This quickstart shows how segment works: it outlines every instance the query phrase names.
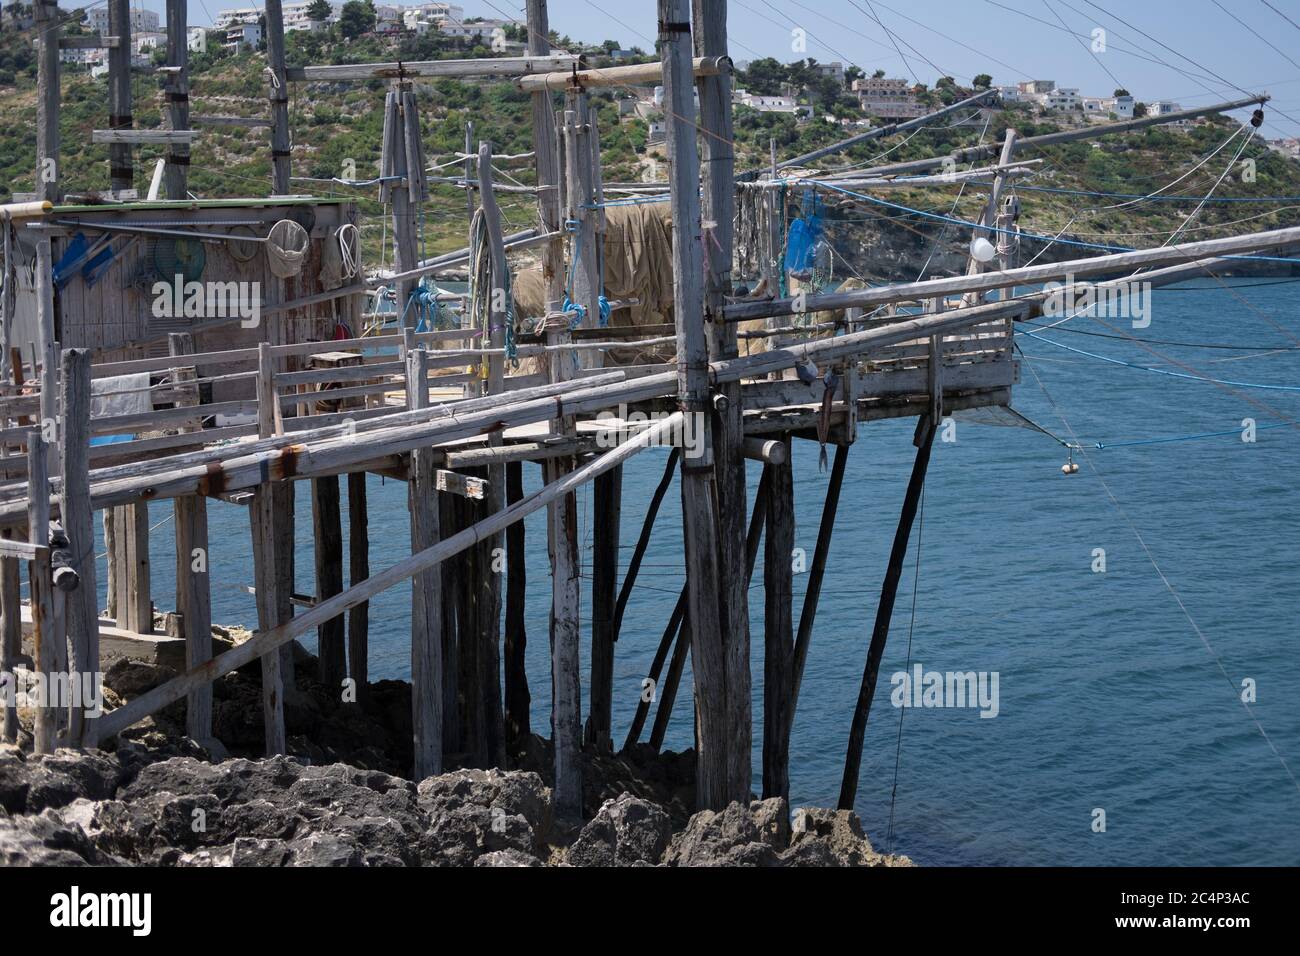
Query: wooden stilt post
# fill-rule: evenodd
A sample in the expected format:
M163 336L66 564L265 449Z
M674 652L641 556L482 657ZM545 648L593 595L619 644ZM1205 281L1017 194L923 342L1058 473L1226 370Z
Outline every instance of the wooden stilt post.
M502 575L498 572L503 536L496 534L484 540L480 548L480 581L482 600L479 617L481 650L479 658L484 707L487 758L490 766L505 766L505 733L501 686L501 647ZM490 346L495 350L504 349L507 338L507 325L511 313L506 298L510 285L509 267L505 253L499 208L495 196L492 163L493 151L491 142L482 141L478 150L478 179L485 238L490 253L491 277L487 307ZM483 510L492 513L503 509L505 477L503 464L491 464L486 469L488 485ZM501 394L504 386L504 357L498 353L489 357L486 394ZM489 437L489 447L501 447L500 432Z
M316 589L316 600L323 600L343 591L343 556L340 484L337 474L311 480ZM318 630L320 682L333 693L341 691L346 669L344 618L340 616L324 623Z
M743 417L740 382L722 383L712 413L714 469L717 499L720 600L727 735L729 739L727 774L729 799L747 799L751 780L750 744L752 733L749 618L747 588L743 584L746 490ZM698 78L703 186L702 195L702 240L704 248L705 316L710 361L737 357L736 324L722 321L721 309L732 288L735 192L731 82L729 70ZM727 57L727 0L693 0L694 55Z
M347 478L349 535L349 585L354 586L369 576L368 504L365 472L350 472ZM349 610L347 623L348 659L349 675L354 681L359 701L364 700L368 691L368 645L369 601L364 601Z
M59 41L62 34L61 17L56 0L34 0L32 7L35 28L41 40L38 63L37 120L36 124L37 148L36 193L40 199L57 202L61 199L61 171L58 164L60 147L59 130L60 74ZM10 340L6 340L6 349L14 343Z
M525 524L517 521L506 530L507 572L505 610L504 661L504 699L506 750L508 759L517 759L524 751L530 731L530 709L531 699L525 665L527 639L525 622L526 598L526 573ZM507 506L523 499L522 462L515 461L505 465Z
M50 554L48 549L50 510L48 492L47 449L38 429L29 434L28 442L28 538L31 543L47 547L29 565L29 589L35 670L43 685L34 715L34 750L38 753L52 753L57 745L58 715L51 699L52 682L50 678L61 670L55 628Z
M912 528L923 488L937 423L933 416L927 415L918 422L916 442L918 449L906 492L883 583L859 694L852 721L838 805L839 809L852 809L856 798L861 758L869 712L876 686L881 658L887 641L891 617Z
M794 653L791 698L785 731L787 746L816 614L846 467L850 445L842 444L837 446L823 507L821 521L798 624Z
M277 508L281 500L275 495L272 483L266 481L254 490L250 511L253 539L256 600L259 631L267 631L288 621L279 592L287 584L291 588L292 578L285 579L281 566L285 556L279 553L282 540L277 528ZM285 753L287 748L283 703L285 684L283 648L278 648L261 656L262 687L266 750L268 756ZM267 437L278 432L279 407L274 381L274 363L268 343L260 343L257 386L260 436Z
M267 49L268 93L271 127L272 195L285 195L291 192L290 136L284 28L281 0L265 0L264 15Z
M591 661L590 704L585 733L585 743L604 751L613 750L611 737L614 657L615 652L614 613L617 597L622 476L622 467L616 467L598 477L594 483L592 578Z
M89 350L69 349L62 353L61 395L62 399L61 484L59 499L61 522L69 541L73 568L77 573L80 585L68 596L67 613L71 672L74 688L96 687L99 671L99 638L94 526L89 485L89 454L91 386L91 358ZM93 718L87 716L84 696L75 693L69 715L69 742L74 746L93 741Z
M663 667L676 640L679 645L686 643L678 640L686 608L687 594L684 586L671 613L647 675L649 686L643 684L642 691L634 717L623 747L625 751L638 742L646 720L651 703L658 701L662 713L665 694L664 686L660 681Z
M579 661L579 576L577 554L576 498L568 493L547 507L547 533L552 579L552 598L550 630L552 701L551 727L555 758L555 802L564 815L578 816L582 805L580 684ZM561 146L548 92L532 93L533 138L539 188L539 211L544 225L551 231L559 231L561 212ZM558 311L563 293L563 252L559 241L548 243L542 252L548 311ZM544 56L550 52L547 0L526 0L529 55ZM548 359L548 378L553 383L571 378L571 356L564 352L550 352ZM543 462L544 478L549 483L559 480L573 469L573 458L558 457ZM569 340L567 328L553 323L547 329L547 346L566 344ZM563 418L555 423L557 433L573 434L573 421Z
M443 674L441 577L436 567L413 576L412 585L412 623L411 646L412 710L414 741L414 773L417 780L443 772ZM432 449L418 448L411 451L408 484L412 552L417 553L437 543L440 534L434 456ZM412 408L428 408L428 352L419 347L406 352L407 401Z
M573 230L571 253L575 261L571 264L572 288L567 291L573 304L584 310L578 325L583 328L597 328L602 280L600 273L600 250L597 244L597 210L591 208L595 199L591 139L593 135L590 104L586 92L580 89L568 89L565 94L564 128L565 142L567 220Z
M533 144L537 174L539 214L544 228L550 232L558 232L560 225L560 169L555 116L550 93L539 91L531 94ZM526 0L528 50L529 56L542 57L550 54L548 13L546 0ZM563 291L563 247L561 238L545 244L542 254L542 269L548 302L559 302Z
M782 463L763 466L770 476L767 504L764 571L765 615L763 772L763 798L789 797L788 739L784 733L792 694L794 649L792 627L792 555L794 543L794 494L792 465L788 448Z
M383 168L388 176L403 177L398 181L381 184L381 198L391 202L392 208L395 260L395 267L399 273L415 269L418 264L418 203L423 196L421 170L408 168L410 157L421 155L418 144L410 141L409 137L418 135L418 122L408 122L408 115L414 120L415 101L408 82L397 81L387 93L384 131L385 139ZM414 326L413 310L408 311L410 296L418 285L417 279L399 281L397 306L404 325Z
M670 452L663 474L649 502L643 524L618 593L613 616L611 640L617 642L626 608L648 546L652 530L660 508L674 476L680 457L681 448L673 447Z
M661 746L671 713L690 641L689 625L685 618L686 586L682 591L653 663L651 678L657 682L664 657L675 633L677 638L669 671L660 689L659 702L650 743L657 752ZM766 518L770 479L765 469L756 491L745 543L745 585L747 591L751 581ZM626 746L634 742L642 727L648 702L642 699Z
M551 647L552 697L552 734L555 757L555 798L558 809L567 816L579 816L582 804L582 774L580 760L582 726L579 651L580 575L578 561L577 497L569 492L548 506L548 543L552 573ZM548 483L558 481L573 470L573 458L558 457L544 461L544 471ZM551 352L550 375L552 382L569 378L568 353ZM548 345L569 341L567 330L548 332ZM572 419L561 419L556 430L563 434L574 434Z
M5 558L0 560L0 672L10 681L15 672L16 662L22 651L22 634L20 582L21 572L19 558ZM10 706L7 700L4 707L3 734L5 740L12 743L17 739L18 722L16 706ZM2 535L6 540L13 539L13 533L6 528Z
M463 596L465 589L460 586L461 572L465 562L444 562L440 567L440 582L443 596L442 633L443 680L443 753L448 754L461 751L463 737L461 715L459 661L459 634L464 611ZM439 529L442 537L450 537L462 529L459 510L461 500L455 495L440 495L435 500L439 516Z
M129 130L133 128L131 71L132 39L130 1L126 0L108 0L108 32L116 38L116 44L108 49L110 117L109 130ZM134 183L132 148L128 143L114 143L109 145L110 177L111 186L114 191L132 190Z
M190 129L189 105L187 0L166 0L167 62L174 72L167 74L165 84L169 120L172 131ZM182 200L187 198L188 171L190 159L190 145L184 142L170 144L164 171L166 194L169 199Z
M145 501L141 501L124 507L126 526L123 530L126 537L126 602L128 629L145 634L153 633L153 606L151 586L150 526L149 507Z
M211 602L207 500L203 495L186 495L174 499L174 514L177 594L176 605L180 613L186 648L186 666L190 669L200 666L212 657ZM186 732L193 740L204 743L212 737L212 687L208 684L196 688L188 694L186 708ZM177 358L194 353L194 344L191 332L171 333L168 338L170 355ZM172 373L176 383L195 376L195 369L182 367L179 363ZM177 402L197 405L201 402L195 386L195 395ZM198 430L200 426L191 424L186 430Z
M699 743L696 797L701 809L721 809L734 800L748 800L748 784L732 772L732 700L727 683L726 651L718 597L722 594L717 537L718 515L711 434L712 398L709 385L708 350L704 327L703 253L699 196L691 38L688 0L659 0L658 16L672 199L674 306L678 344L679 404L687 416L687 426L702 432L702 454L695 458L684 455L682 473L683 522L692 660L695 680Z

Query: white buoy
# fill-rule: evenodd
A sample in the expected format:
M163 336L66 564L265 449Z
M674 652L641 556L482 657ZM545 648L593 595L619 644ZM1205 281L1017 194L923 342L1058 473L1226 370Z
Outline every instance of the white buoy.
M971 255L978 261L982 263L987 263L993 260L996 255L996 248L989 240L983 237L977 237L972 242L970 248Z
M1068 475L1076 474L1079 470L1079 465L1073 461L1069 461L1062 466L1061 470L1063 474Z

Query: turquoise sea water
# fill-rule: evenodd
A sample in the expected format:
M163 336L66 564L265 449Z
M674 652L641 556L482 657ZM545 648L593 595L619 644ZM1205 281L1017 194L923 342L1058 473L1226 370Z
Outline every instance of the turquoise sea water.
M918 582L913 537L868 729L857 808L876 846L891 846L926 864L1295 864L1300 861L1300 791L1282 761L1300 773L1300 579L1296 476L1300 463L1300 428L1263 429L1247 444L1238 435L1097 450L1092 444L1208 433L1300 418L1300 392L1210 385L1115 365L1021 337L1026 363L1013 406L1049 431L1084 442L1078 475L1063 477L1064 448L1037 431L956 421L956 442L936 442L925 497ZM911 420L865 424L852 452L792 739L791 802L833 806L883 572L912 458ZM1258 351L1136 344L1057 330L1044 335L1072 347L1138 364L1235 381L1300 387L1296 284L1233 279L1231 292L1200 280L1155 294L1151 327L1135 331L1124 320L1107 320L1130 334L1155 340L1259 347ZM615 740L625 735L644 675L681 583L680 499L675 489L666 499L615 655ZM210 506L214 621L254 624L247 514L242 507ZM909 661L935 671L997 671L1000 714L981 720L976 709L895 709L889 677L906 667ZM543 514L529 518L528 661L535 730L549 723L548 575ZM397 587L371 603L371 674L405 679L409 661L409 589ZM372 567L377 570L409 551L405 485L371 476ZM797 545L812 553L828 473L819 472L815 444L795 442ZM625 467L622 549L624 567L667 452L652 449ZM762 551L751 595L755 791L761 788ZM174 594L169 508L154 504L154 589L160 607ZM312 591L308 494L299 494L298 591ZM667 746L691 746L690 687L684 682ZM584 547L591 544L589 488L580 495ZM1239 699L1246 678L1258 688L1252 716ZM1076 319L1065 327L1112 334L1092 319ZM1106 832L1093 832L1094 809L1106 810ZM537 488L540 468L525 466L526 486ZM1092 571L1097 548L1105 549L1106 572ZM796 615L807 575L795 579Z

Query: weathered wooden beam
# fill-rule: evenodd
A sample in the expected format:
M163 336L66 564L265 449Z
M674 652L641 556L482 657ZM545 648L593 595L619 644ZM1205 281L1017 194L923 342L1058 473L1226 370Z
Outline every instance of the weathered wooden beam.
M782 464L764 466L770 474L766 521L764 571L765 614L764 655L763 798L789 798L789 761L788 738L785 731L792 702L794 646L792 624L793 579L792 560L794 541L794 487L792 466L788 455Z
M556 54L547 56L497 57L481 59L444 60L307 66L287 70L287 79L292 82L334 82L379 79L401 80L422 77L462 78L469 77L508 77L523 74L548 73L573 67L581 62L579 56Z
M618 583L619 539L622 493L622 469L614 468L597 478L594 484L591 619L591 675L589 695L590 702L584 737L586 744L600 751L612 751L612 713L615 643L614 618Z
M660 79L660 64L646 63L584 70L567 70L523 76L516 80L516 88L528 93L579 89L594 89L654 83ZM731 61L725 56L698 57L690 61L689 66L695 76L712 76L731 72Z
M918 424L916 441L918 449L907 488L888 562L868 651L860 690L851 724L848 746L838 805L838 809L852 809L856 798L862 752L869 713L878 677L880 661L887 641L892 614L913 524L922 494L934 437L938 422L927 415Z
M67 612L71 671L75 686L85 686L99 678L98 616L94 526L89 489L89 434L91 397L90 353L83 349L68 349L62 353L61 402L63 415L60 448L62 484L59 498L61 523L70 543L71 565L78 575L79 586L68 598ZM79 697L71 702L69 718L69 743L76 745L95 741L90 726L94 719L86 714L85 701Z
M712 412L712 447L717 504L719 571L720 577L719 610L722 629L728 751L728 781L732 799L743 799L750 790L752 724L748 590L743 584L746 490L743 412L739 382L719 383ZM703 186L701 192L702 240L706 247L704 308L709 360L731 359L737 355L736 325L720 321L721 308L732 291L731 277L734 241L735 197L731 79L728 71L697 77ZM692 13L694 47L697 57L727 59L727 0L694 0Z
M52 754L56 747L59 727L58 710L51 699L54 686L50 678L62 669L54 617L53 588L49 550L42 550L29 564L29 596L33 625L33 641L35 672L43 679L44 687L38 688L39 696L34 712L34 749L36 753ZM36 493L47 481L47 448L39 430L33 432L28 440L29 486L28 507L28 537L30 542L45 545L49 542L50 505L46 495Z
M507 757L517 760L524 752L530 732L530 708L531 700L526 669L526 586L527 560L524 522L517 522L506 528L506 575L504 651L503 660L504 692L504 722ZM507 506L513 506L523 499L522 462L515 461L505 465Z
M122 146L163 144L164 145L189 145L198 137L197 130L146 129L92 129L92 143Z
M167 63L170 68L163 81L170 127L175 131L190 131L188 57L187 0L166 0ZM164 171L166 194L169 199L182 200L188 198L188 174L190 159L189 142L175 142L168 154Z
M35 187L39 199L57 203L62 195L61 185L59 112L60 102L60 66L59 53L62 18L56 0L34 0L32 7L35 30L43 40L38 51L37 74L36 158ZM6 347L14 345L7 341Z
M131 75L132 27L129 0L108 0L108 26L110 34L119 38L119 44L108 51L109 127L112 131L127 132L133 128ZM110 183L114 191L132 190L134 177L131 142L122 138L109 146Z
M349 536L349 586L354 586L369 576L368 504L365 472L350 472L347 477ZM368 647L369 601L363 601L349 609L347 623L348 658L349 676L354 680L359 702L368 692Z
M263 18L266 41L267 68L269 72L268 93L271 130L272 193L280 196L291 193L291 136L289 122L285 37L281 0L266 0Z
M683 527L692 658L696 689L698 739L697 799L699 808L721 810L734 800L749 799L748 774L743 781L734 773L739 761L732 761L732 705L738 705L727 683L727 651L719 599L724 585L720 575L717 500L713 473L712 420L708 351L704 325L703 243L698 182L700 165L696 145L689 0L658 0L658 20L672 198L674 313L678 329L679 405L702 435L702 454L694 459L684 455L682 470Z
M443 754L443 674L442 623L443 605L440 572L435 568L428 568L415 575L412 582L412 622L411 645L412 703L415 778L419 780L442 772ZM418 448L411 451L410 479L408 485L408 501L411 518L411 544L413 554L419 554L434 546L440 538L439 520L432 449ZM427 379L427 350L419 348L407 352L408 401L413 409L428 407L428 389L418 386Z
M284 501L270 481L264 480L255 489L249 512L252 529L258 629L263 632L288 624L292 619L291 597L292 577L286 582L279 566L282 561L290 570L292 557L281 552L284 539L276 525L287 517L277 512ZM287 684L285 670L292 669L292 657L288 643L261 656L262 694L266 752L268 756L285 753L287 746L284 716L284 691ZM283 431L278 404L275 400L274 365L269 343L259 343L259 365L257 382L259 433L263 438ZM282 599L279 590L287 582L290 591Z
M819 529L800 614L794 647L791 701L785 733L788 742L817 611L848 457L849 444L842 444L837 446L827 487Z
M343 550L340 482L337 474L311 479L316 596L319 601L343 591ZM332 693L341 693L346 671L345 620L340 616L324 623L318 630L318 657L320 682Z

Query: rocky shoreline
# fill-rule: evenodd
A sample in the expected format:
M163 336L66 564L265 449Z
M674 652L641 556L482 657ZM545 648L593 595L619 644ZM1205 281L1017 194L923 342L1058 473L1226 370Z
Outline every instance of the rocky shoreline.
M0 866L910 866L910 860L876 853L853 812L790 808L782 798L734 803L721 812L690 812L694 802L694 754L656 753L644 746L621 754L584 753L584 819L565 819L556 813L549 784L549 741L530 736L508 770L464 768L414 782L409 776L409 684L393 681L371 685L361 704L339 704L313 682L315 660L298 649L297 689L285 696L291 755L256 759L261 733L256 668L227 676L214 683L214 728L225 745L206 749L183 735L184 703L178 703L95 750L32 755L26 733L17 745L0 744ZM122 659L104 678L109 707L147 690L172 674L164 667Z

